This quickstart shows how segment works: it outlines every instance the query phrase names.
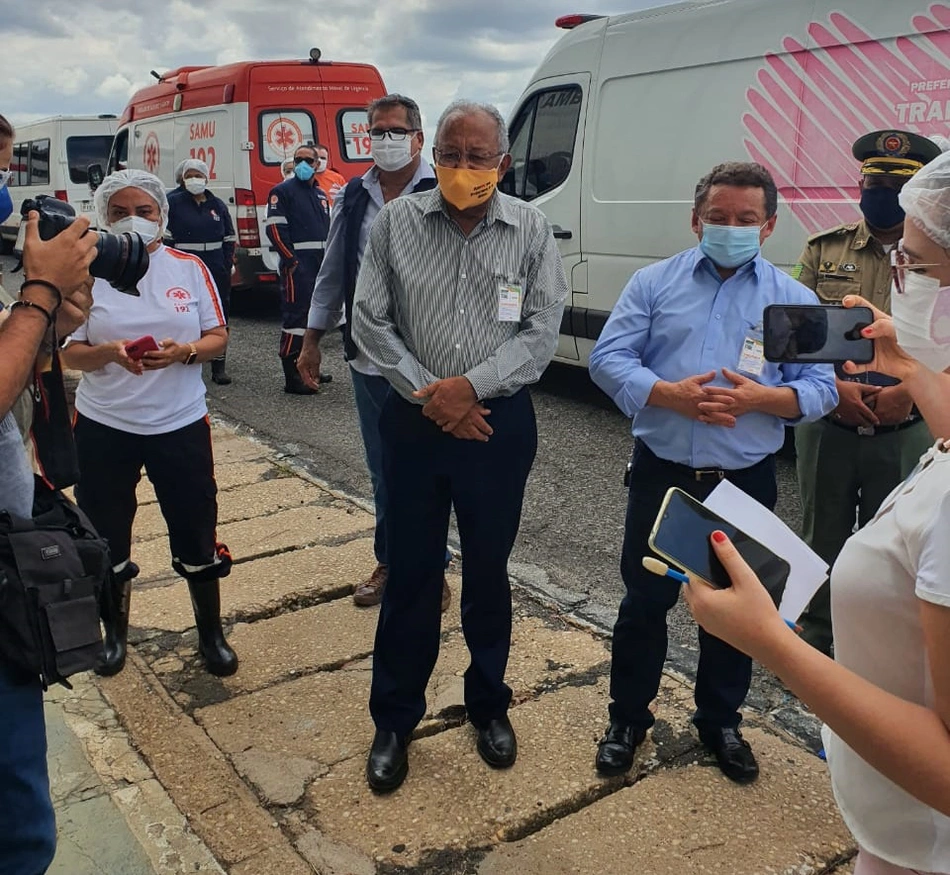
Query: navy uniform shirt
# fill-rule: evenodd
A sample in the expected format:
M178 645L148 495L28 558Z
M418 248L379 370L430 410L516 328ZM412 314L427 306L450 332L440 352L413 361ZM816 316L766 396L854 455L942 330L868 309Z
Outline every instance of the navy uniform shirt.
M169 213L167 234L170 238L169 246L197 255L212 273L224 271L230 273L232 264L236 239L232 220L226 204L219 198L207 191L203 202L199 203L187 190L180 188L168 194Z
M312 255L322 255L329 230L329 202L325 193L317 186L293 178L276 185L269 194L265 226L273 247L278 252L282 265Z

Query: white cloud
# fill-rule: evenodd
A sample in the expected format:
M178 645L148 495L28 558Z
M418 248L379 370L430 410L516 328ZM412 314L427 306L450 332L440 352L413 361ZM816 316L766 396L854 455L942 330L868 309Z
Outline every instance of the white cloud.
M128 0L117 7L94 0L46 0L41 4L18 4L14 19L7 18L1 112L15 123L54 114L120 114L133 90L150 82L152 68L160 72L184 65L218 64L250 59L305 58L311 46L321 47L324 59L372 63L378 67L388 88L408 94L421 104L429 133L445 104L459 97L496 103L503 112L509 111L549 47L560 35L548 0L400 0L302 0L280 6L255 0L174 0L157 4L150 0ZM602 13L661 4L664 0L584 0L584 11Z
M123 74L117 73L106 77L98 86L94 91L98 96L110 101L123 101L129 97L135 90L135 85Z

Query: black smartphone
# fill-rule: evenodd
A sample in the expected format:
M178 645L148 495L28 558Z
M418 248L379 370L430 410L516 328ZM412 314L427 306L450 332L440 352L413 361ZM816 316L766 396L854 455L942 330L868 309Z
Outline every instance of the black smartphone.
M668 562L720 588L726 588L732 585L727 573L713 551L709 536L716 530L721 530L727 535L768 591L777 608L780 604L790 572L789 563L738 528L720 517L686 492L674 487L667 491L648 540L650 548Z
M862 337L861 330L874 322L873 312L867 307L846 308L830 305L775 305L765 307L763 318L764 340L764 358L770 362L787 363L841 363L849 360L860 365L872 362L874 355L873 339Z

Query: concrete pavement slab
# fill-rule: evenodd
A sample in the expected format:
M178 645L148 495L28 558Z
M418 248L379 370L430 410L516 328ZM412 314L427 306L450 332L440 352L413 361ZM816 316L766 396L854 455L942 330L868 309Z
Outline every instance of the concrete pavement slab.
M215 467L250 461L272 456L273 451L268 445L258 442L249 436L238 434L230 429L213 426L212 431L212 438Z
M195 711L195 717L222 751L232 756L238 771L256 786L262 797L275 804L290 804L298 799L311 779L345 758L365 756L372 739L373 728L368 714L369 666L368 661L347 671L321 672ZM589 636L572 631L547 629L537 617L527 617L515 622L513 636L514 646L507 679L516 702L525 700L539 690L552 687L567 676L583 673L603 664L603 644ZM459 627L448 633L427 690L428 712L422 731L443 726L446 719L458 720L464 716L462 675L470 659ZM349 650L324 651L337 664L370 652L372 637L365 629L365 637L353 637ZM358 611L345 604L335 603L310 610L323 621ZM259 626L270 623L271 638L278 619L251 625L250 634ZM224 681L229 687L240 682L243 667L234 678ZM346 620L326 627L336 629ZM237 648L237 634L231 639Z
M230 575L221 582L222 615L228 619L242 619L274 612L293 603L303 601L324 601L350 594L354 580L368 575L375 566L371 539L363 538L332 547L320 546L294 551L235 565ZM132 592L131 623L134 627L181 632L195 625L187 587L184 581L175 579L169 585L149 587L135 586Z
M154 772L192 828L219 860L230 866L248 860L270 848L289 854L296 854L276 822L260 805L205 733L181 711L140 658L132 652L123 673L100 681L103 692L114 709L122 714L128 731Z
M319 503L328 504L333 499L327 491L315 485L296 477L286 477L258 482L227 490L219 495L219 525L292 508ZM138 509L133 531L135 541L164 536L167 531L164 519L157 504L150 504Z
M754 875L770 873L818 873L853 851L852 841L837 812L824 763L806 751L761 731L752 729L745 732L761 764L761 777L754 785L741 787L725 779L715 766L659 770L630 787L599 801L516 843L496 847L478 867L478 875L550 875L552 860L558 860L558 873L597 873L617 871L616 862L623 860L623 871L667 875L722 872L726 875Z
M412 866L444 848L459 852L522 836L617 789L624 779L601 779L593 768L594 745L602 730L607 700L607 685L603 682L595 686L565 687L510 710L509 715L519 739L519 759L511 770L490 769L475 752L475 729L467 725L414 741L410 748L410 771L404 786L388 796L376 796L366 787L363 755L343 761L313 783L306 794L306 812L314 827L330 840L356 849L378 862ZM649 740L638 749L634 772L645 770L657 751ZM685 722L685 715L669 716L677 722Z
M91 674L72 677L73 691L56 686L47 693L51 775L54 799L58 814L68 811L73 803L108 794L125 821L115 819L107 809L95 808L96 826L83 834L81 843L63 844L65 874L78 870L75 858L78 853L97 861L110 859L116 848L124 849L124 859L130 863L140 860L143 852L151 865L141 871L146 875L179 875L184 872L223 873L211 854L190 829L184 817L131 744L114 711L105 701ZM111 872L107 867L94 872ZM98 781L98 788L93 791L94 781ZM79 819L88 819L84 812Z
M267 460L258 460L222 465L215 468L215 481L220 492L236 487L261 481L275 479L290 476L286 469L280 467ZM144 471L136 491L136 495L139 506L154 503L157 499L153 485Z
M308 546L371 531L376 523L370 514L351 506L345 508L316 505L303 507L222 525L218 527L217 536L220 542L227 544L235 561L245 561L298 547ZM137 542L133 548L133 558L140 568L139 584L149 579L175 576L171 566L171 555L167 536Z
M223 680L225 687L233 693L257 690L281 680L339 666L343 663L368 656L372 650L379 609L357 607L347 595L337 600L248 624L242 623L235 626L228 640L241 656L241 666L237 674ZM448 578L455 597L443 618L443 630L460 627L459 598L460 578L456 575Z

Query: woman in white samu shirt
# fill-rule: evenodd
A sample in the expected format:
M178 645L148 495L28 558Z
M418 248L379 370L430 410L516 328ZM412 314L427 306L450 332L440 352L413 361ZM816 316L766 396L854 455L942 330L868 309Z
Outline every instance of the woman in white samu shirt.
M713 546L732 577L733 588L717 591L699 584L687 587L686 597L700 625L753 657L780 677L826 723L824 734L833 786L840 810L860 848L854 875L889 875L893 873L950 873L950 441L939 439L910 477L885 500L876 517L848 541L831 573L835 663L788 631L758 580L722 533L713 533ZM875 338L875 359L867 368L902 380L934 435L950 436L950 349L950 153L945 153L912 176L900 194L906 215L904 237L897 256L891 302L893 319L879 312L865 335ZM844 299L845 306L868 305L853 295Z
M110 546L114 570L112 583L104 594L101 613L105 632L105 656L97 671L105 675L117 674L125 664L132 579L139 573L131 559L131 533L137 505L135 495L143 466L153 485L168 528L173 568L188 581L199 638L199 652L210 672L221 677L237 671L238 659L224 638L221 624L219 579L230 571L231 559L226 547L216 541L217 504L210 430L200 363L221 356L227 344L225 321L214 282L199 258L164 247L160 240L169 215L164 186L156 176L136 169L110 174L95 193L100 223L115 233L138 232L148 242L149 268L138 284L139 296L123 294L99 278L93 288L93 305L87 322L75 333L63 356L68 366L84 372L77 391L75 435L81 477L76 491L77 501ZM125 349L131 342L147 335L157 341L160 348L133 359Z

